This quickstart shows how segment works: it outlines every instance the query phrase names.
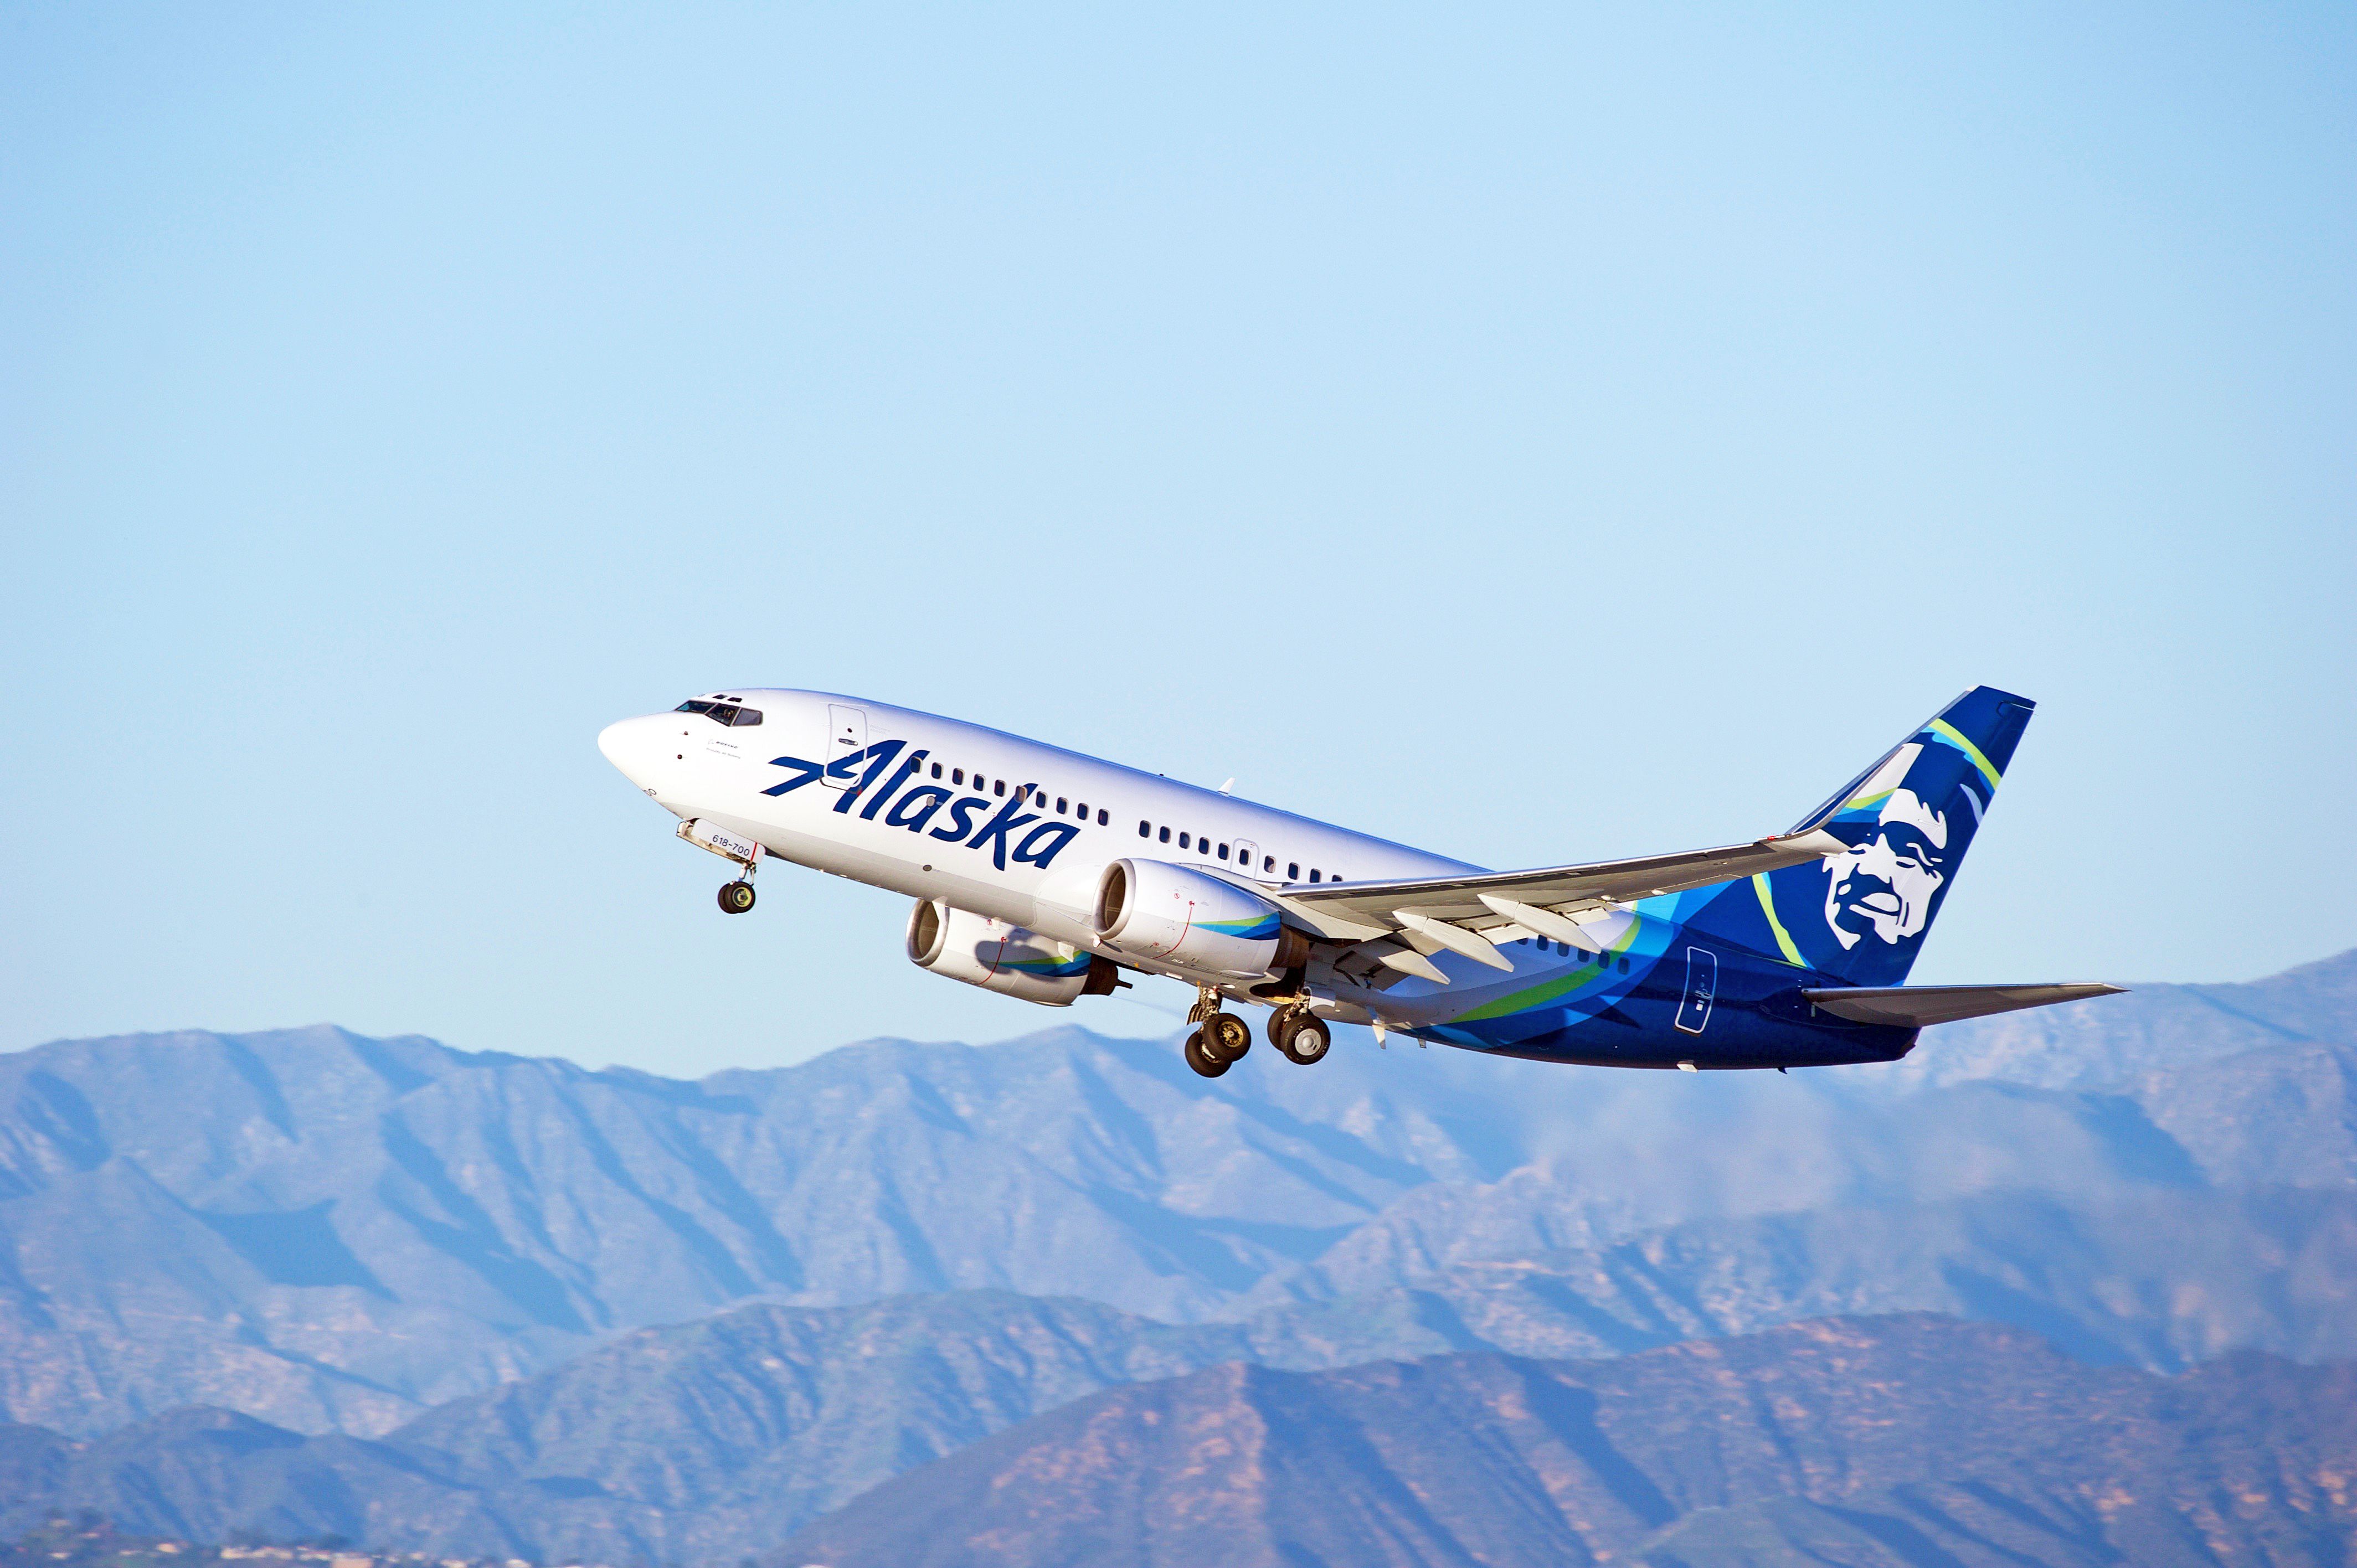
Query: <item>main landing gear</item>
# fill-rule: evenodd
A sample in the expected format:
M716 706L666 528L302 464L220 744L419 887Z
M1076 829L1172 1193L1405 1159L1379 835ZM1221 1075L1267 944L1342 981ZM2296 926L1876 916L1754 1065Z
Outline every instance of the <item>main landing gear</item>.
M1328 1026L1297 1003L1279 1009L1272 1019L1268 1030L1270 1041L1286 1059L1298 1065L1311 1065L1322 1059L1331 1044Z
M1251 1031L1244 1019L1221 1010L1218 990L1207 986L1199 989L1199 1000L1189 1014L1189 1022L1200 1026L1187 1036L1183 1054L1189 1068L1202 1077L1214 1078L1221 1076L1251 1048Z
M722 911L728 914L740 914L750 910L756 903L755 888L749 880L740 879L724 885L719 890L717 902Z
M1222 1011L1218 991L1209 986L1201 988L1189 1021L1199 1026L1187 1037L1183 1054L1189 1067L1200 1076L1212 1079L1222 1075L1251 1048L1251 1030L1243 1018ZM1297 1002L1277 1008L1267 1027L1270 1041L1289 1061L1308 1066L1323 1058L1331 1045L1328 1026Z

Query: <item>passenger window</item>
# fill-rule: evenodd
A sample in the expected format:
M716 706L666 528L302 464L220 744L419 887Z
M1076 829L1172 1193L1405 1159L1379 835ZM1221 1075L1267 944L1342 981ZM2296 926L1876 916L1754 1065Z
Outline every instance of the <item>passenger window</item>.
M1159 829L1158 835L1159 842L1166 843L1169 843L1171 838L1171 830L1166 826Z
M760 711L748 708L741 708L733 721L734 727L750 727L759 725L763 720Z
M1617 964L1619 972L1628 973L1630 970L1629 959L1624 955L1619 958Z
M1314 884L1320 881L1320 874L1318 870L1313 867L1309 873L1309 881Z
M1300 877L1300 867L1298 863L1288 863L1286 876L1287 881L1298 881Z
M943 767L937 761L931 766L931 777L936 779L943 778Z
M1004 797L1006 792L1006 781L1002 778L994 785L993 792L996 796Z
M952 774L952 780L954 785L963 786L965 778L963 768L953 768Z
M1148 822L1141 820L1138 830L1138 835L1142 838L1150 837L1151 829Z
M1059 814L1067 814L1067 799L1059 797L1056 802L1056 810Z
M1190 847L1190 838L1189 832L1181 832L1178 836L1178 847L1185 849Z
M1109 825L1109 813L1105 809L1100 808L1096 814L1097 825ZM1142 831L1145 824L1141 823Z
M1275 864L1273 855L1264 856L1263 871L1267 872L1273 872Z
M1225 861L1230 858L1230 846L1225 843L1220 843L1217 848L1217 857Z

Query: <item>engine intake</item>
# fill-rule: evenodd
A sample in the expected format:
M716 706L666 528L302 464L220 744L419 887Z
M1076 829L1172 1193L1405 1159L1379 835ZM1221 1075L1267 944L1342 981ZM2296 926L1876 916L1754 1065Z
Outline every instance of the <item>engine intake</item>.
M1066 1006L1083 994L1109 994L1115 987L1118 971L1110 961L1021 928L932 900L920 899L911 911L906 940L909 958L927 972L1044 1005Z
M1278 907L1244 887L1189 868L1153 860L1123 859L1107 866L1100 880L1092 926L1103 940L1127 953L1210 973L1253 978L1307 961L1308 939L1282 925Z

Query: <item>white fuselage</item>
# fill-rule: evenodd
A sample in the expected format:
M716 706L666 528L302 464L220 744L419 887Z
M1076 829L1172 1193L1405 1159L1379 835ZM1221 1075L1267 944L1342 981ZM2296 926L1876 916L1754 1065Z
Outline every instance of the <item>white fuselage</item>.
M1461 862L992 729L851 696L777 689L735 688L697 700L760 714L759 725L721 725L702 713L673 712L621 721L599 735L600 751L644 792L683 821L699 821L759 842L767 855L1016 925L1088 951L1103 951L1091 916L1103 868L1125 856L1165 861L1275 889L1314 882L1441 876L1478 870ZM1123 952L1122 963L1189 980L1210 978Z

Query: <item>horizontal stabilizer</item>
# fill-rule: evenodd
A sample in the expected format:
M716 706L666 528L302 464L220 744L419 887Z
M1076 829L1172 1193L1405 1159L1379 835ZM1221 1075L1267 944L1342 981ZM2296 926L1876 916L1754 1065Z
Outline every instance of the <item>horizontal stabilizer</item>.
M1917 1027L2119 993L2126 988L2100 983L1932 986L1877 988L1805 988L1800 994L1821 1010L1855 1022L1905 1027Z

